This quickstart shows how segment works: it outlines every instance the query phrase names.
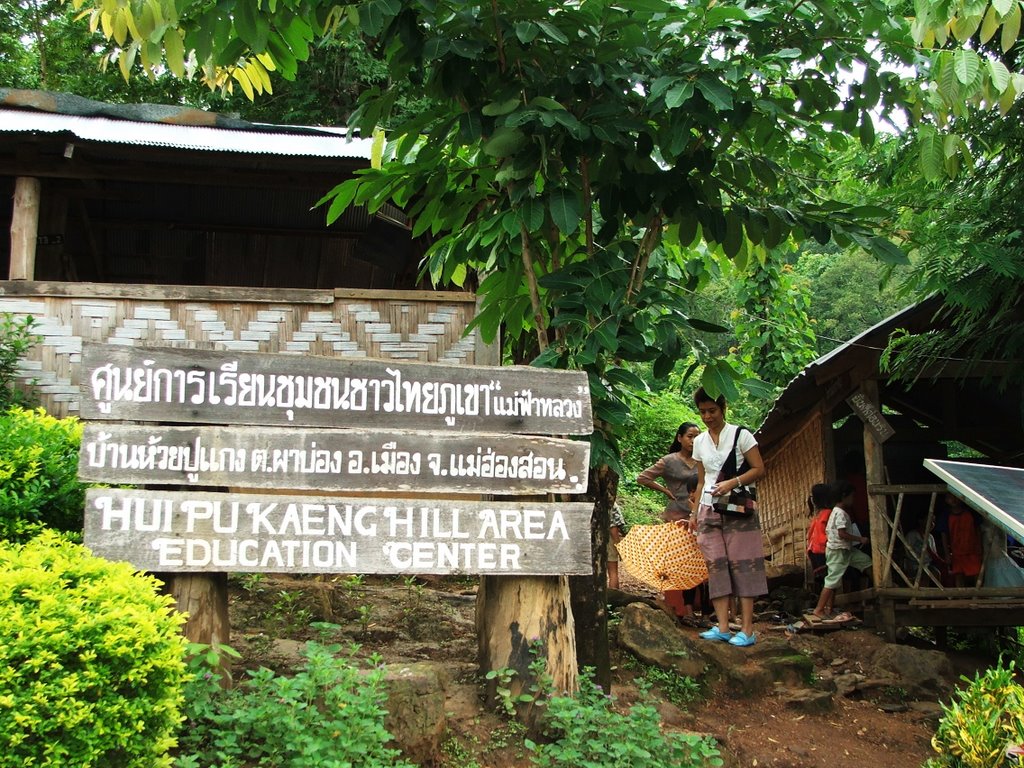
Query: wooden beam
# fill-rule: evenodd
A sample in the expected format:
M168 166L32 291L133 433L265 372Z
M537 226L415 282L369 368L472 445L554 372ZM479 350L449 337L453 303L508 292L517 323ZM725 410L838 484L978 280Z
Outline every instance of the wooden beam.
M940 597L953 599L986 597L991 598L1024 598L1024 587L975 587L935 589L929 588L915 589L907 587L894 587L875 590L876 594L894 598L923 598L936 599Z
M888 528L886 516L886 497L876 494L869 494L868 499L872 555L873 584L876 588L889 585L884 578L886 574L883 568L883 557L890 532ZM868 485L885 483L883 447L869 427L865 425L863 429L863 438L866 478ZM876 380L870 379L862 382L861 391L869 401L878 407L878 384Z
M126 147L118 146L117 180L149 183L158 178L164 183L179 183L206 186L230 186L292 189L296 187L317 189L327 191L350 176L354 170L367 167L368 161L356 158L351 160L343 158L325 164L324 158L316 158L321 164L316 168L297 162L308 158L283 157L282 161L289 163L291 167L276 167L269 165L256 169L230 166L231 159L216 153L205 153L205 157L197 160L187 155L130 162L124 161ZM113 159L97 156L90 160L82 160L83 153L90 149L79 144L74 161L70 163L62 157L58 160L40 156L36 162L26 163L20 160L0 159L0 175L15 176L28 173L39 178L110 180ZM211 167L218 168L216 173L209 172Z
M885 495L894 494L921 494L944 493L949 489L945 484L869 484L867 489L869 494Z
M320 304L333 305L335 296L333 290L321 289L260 288L221 286L153 285L105 283L86 283L50 281L0 281L0 295L11 296L49 296L94 299L134 299L146 301L210 301L255 302L298 304ZM375 298L374 292L365 291L358 294L367 299ZM432 300L436 300L436 294L432 294Z
M995 603L990 603L984 607L975 609L914 607L897 605L897 620L900 626L934 626L938 627L957 626L980 627L1017 627L1024 619L1024 612L1019 609L1006 609Z
M10 234L11 244L9 276L11 280L32 280L34 275L41 195L41 181L37 178L19 176L16 181Z
M332 304L335 299L354 300L391 300L408 302L419 301L450 304L468 304L476 302L474 293L458 291L418 291L344 288L328 289L253 288L249 287L171 285L155 285L46 281L0 281L0 295L13 296L58 296L82 298L205 301L243 301L298 304Z

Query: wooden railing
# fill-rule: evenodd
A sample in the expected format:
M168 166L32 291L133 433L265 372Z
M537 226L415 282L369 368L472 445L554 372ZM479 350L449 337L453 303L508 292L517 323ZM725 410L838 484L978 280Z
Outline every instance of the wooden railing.
M895 497L895 502L887 504L883 517L887 531L871 531L872 557L880 559L882 578L878 587L889 587L894 585L894 576L899 576L901 584L917 590L922 587L944 589L937 575L927 568L927 547L923 547L920 553L914 553L902 529L905 498L909 495L928 495L929 499L925 530L931 532L935 519L936 504L939 496L948 490L944 484L903 484L899 485L870 485L867 493ZM914 554L914 565L909 568L914 573L908 574L897 558L897 543L902 544L902 552L909 559Z
M47 411L57 417L77 413L79 400L79 367L83 340L130 346L160 346L421 361L464 365L499 364L493 346L483 346L478 334L465 331L475 312L475 296L469 293L409 291L265 289L234 287L173 286L0 281L0 313L20 318L33 316L40 341L22 362L18 384L33 391Z

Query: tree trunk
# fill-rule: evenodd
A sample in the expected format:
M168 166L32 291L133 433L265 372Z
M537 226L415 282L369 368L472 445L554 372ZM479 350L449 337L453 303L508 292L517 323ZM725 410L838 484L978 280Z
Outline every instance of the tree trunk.
M591 524L593 575L570 577L571 601L572 611L575 618L577 657L580 669L587 667L593 668L596 682L610 691L611 679L610 652L607 627L607 551L609 536L610 508L615 499L618 477L606 464L591 470L589 489L595 503Z
M578 683L576 649L573 617L570 606L568 578L564 576L538 576L528 577L482 576L477 597L476 616L479 664L482 673L494 670L514 670L510 688L514 697L526 692L536 681L530 667L535 657L546 659L546 674L550 677L555 691L575 691ZM527 705L518 707L519 715L529 727L533 725L538 710ZM489 699L497 699L497 680L490 680L487 692Z

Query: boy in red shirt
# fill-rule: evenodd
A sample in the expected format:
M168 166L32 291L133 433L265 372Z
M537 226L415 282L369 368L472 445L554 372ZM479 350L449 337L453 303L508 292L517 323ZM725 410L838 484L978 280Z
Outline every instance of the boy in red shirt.
M808 502L809 511L812 515L807 534L807 555L812 567L815 583L825 576L826 565L825 555L827 540L826 526L835 502L833 488L824 482L812 486Z

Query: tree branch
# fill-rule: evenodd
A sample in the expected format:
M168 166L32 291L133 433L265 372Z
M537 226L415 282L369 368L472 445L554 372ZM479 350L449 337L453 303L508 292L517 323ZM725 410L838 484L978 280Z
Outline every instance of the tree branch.
M650 256L660 239L661 234L662 216L659 212L651 221L640 243L639 248L631 269L630 279L625 298L627 302L639 288L643 281Z
M586 249L588 256L593 256L594 252L593 225L592 198L592 193L589 174L589 159L586 155L581 158L581 169L583 200L583 214L585 227Z
M521 224L520 229L521 233L522 255L526 280L529 291L538 343L539 352L545 351L547 347L547 330L540 301L539 292L529 236L525 224Z

